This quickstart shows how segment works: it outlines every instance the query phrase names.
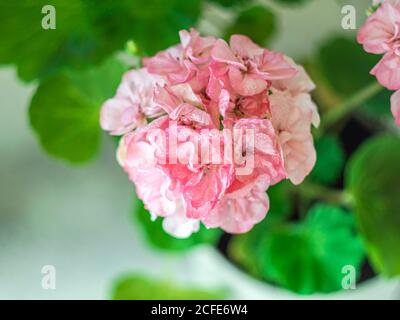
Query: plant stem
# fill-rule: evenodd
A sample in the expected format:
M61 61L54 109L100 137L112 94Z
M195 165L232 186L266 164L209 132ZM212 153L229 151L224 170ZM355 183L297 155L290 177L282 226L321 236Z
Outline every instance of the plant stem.
M340 120L347 116L356 109L364 102L369 99L373 97L383 89L383 88L378 82L374 82L359 91L339 105L326 112L322 119L320 127L317 132L318 136L319 136L328 129Z
M303 196L309 199L316 199L325 201L331 203L349 206L351 201L350 197L348 193L344 191L334 189L317 184L310 182L306 181L296 188L296 192L301 196Z

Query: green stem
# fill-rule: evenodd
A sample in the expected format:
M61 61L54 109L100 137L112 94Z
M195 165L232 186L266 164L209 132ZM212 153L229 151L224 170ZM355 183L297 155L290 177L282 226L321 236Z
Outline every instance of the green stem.
M344 118L360 106L367 100L373 97L383 89L383 88L378 82L374 82L359 91L339 105L326 112L322 119L320 127L316 134L320 135L340 120Z
M315 199L322 200L329 203L338 204L342 205L349 206L351 200L349 194L344 191L334 189L317 184L310 182L306 181L296 188L296 191L299 195L309 199Z

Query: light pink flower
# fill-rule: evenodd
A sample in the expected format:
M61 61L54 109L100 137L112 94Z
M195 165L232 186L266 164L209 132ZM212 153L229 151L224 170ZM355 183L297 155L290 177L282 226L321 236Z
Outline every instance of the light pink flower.
M227 192L230 193L247 188L262 177L267 186L273 185L287 177L278 138L271 121L267 119L241 119L234 124L233 128L234 144L233 148L235 168L235 179Z
M288 92L273 89L270 98L270 105L272 116L272 121L279 139L282 150L285 163L285 168L289 178L295 185L300 184L311 171L315 164L316 160L316 153L314 148L313 139L311 132L311 123L313 118L307 106L308 102L304 105L305 94L302 94L293 96Z
M400 90L398 90L392 95L391 100L391 110L394 117L396 121L396 123L400 128Z
M301 108L304 112L308 114L312 124L316 127L318 127L320 123L320 118L316 104L311 100L310 92L314 90L316 86L302 66L296 64L291 58L285 57L286 61L294 68L297 70L297 75L293 77L288 79L278 80L272 82L272 87L281 91L289 93L296 101L297 106Z
M393 4L386 0L371 16L369 16L365 24L361 27L357 37L358 42L363 45L364 49L368 52L376 54L385 54L379 63L371 70L371 74L376 76L379 82L384 86L390 90L400 90L400 7L393 6Z
M186 83L170 86L158 87L155 94L155 103L168 113L171 120L177 121L181 124L186 125L197 126L203 128L210 128L215 127L219 128L219 120L205 110L205 106L200 96L194 93L190 85Z
M310 91L316 87L303 68L284 55L260 47L244 36L236 35L231 37L230 44L212 37L201 37L196 30L180 31L181 43L143 61L145 68L129 72L124 78L115 97L104 104L101 114L101 126L112 134L123 134L117 153L118 161L136 187L136 192L153 219L161 218L164 230L177 238L185 238L198 231L201 223L211 228L219 227L230 233L241 233L249 231L254 225L264 219L269 209L269 202L266 190L286 177L296 184L300 183L313 167L316 157L311 134L311 124L319 125L319 116L316 106L311 100ZM378 70L384 79L396 80L387 73L388 66L381 65ZM397 95L391 100L394 113L398 115ZM146 118L155 118L148 124Z
M357 37L358 43L363 44L365 51L376 54L385 54L379 63L371 70L371 74L376 76L378 80L382 85L390 90L400 90L400 7L393 6L390 2L386 1L370 16L368 18L366 22L360 30Z
M142 199L147 209L155 216L167 216L175 213L176 211L178 196L173 193L170 189L171 185L171 180L160 169L156 167L156 148L147 138L147 134L153 129L161 128L166 125L167 121L166 117L155 120L152 124L142 128L136 132L125 136L120 140L120 144L117 153L117 157L120 164L128 174L131 181L135 183L137 193L139 198Z
M400 6L400 0L373 0L372 3L373 6L377 6L383 4L385 2L387 2L394 6Z
M400 10L388 2L386 2L381 6L372 14L368 18L364 25L360 29L357 36L357 40L364 48L367 52L375 54L382 54L392 50L396 50L399 45L399 36Z
M165 117L157 120L136 132L122 138L117 153L117 157L121 166L123 167L136 187L136 192L138 196L144 203L146 209L151 213L153 221L158 217L164 218L163 223L164 230L175 237L180 238L187 238L194 232L198 232L200 221L187 218L184 206L184 200L178 187L169 176L157 166L157 155L163 146L154 144L151 137L151 130L156 129L165 129L168 119Z
M374 1L373 5L381 5L372 15L371 13L366 22L359 31L357 39L360 44L363 44L365 51L376 54L385 54L379 63L369 72L376 77L380 84L390 90L400 90L400 0L390 0L380 1ZM391 110L395 117L397 125L399 124L398 115L398 96L396 92L392 97L391 102Z
M248 37L237 35L233 35L230 40L230 46L223 40L217 40L212 51L211 55L213 62L210 66L214 77L219 80L225 82L225 87L228 79L229 85L238 94L245 96L253 96L267 90L269 86L269 81L280 79L289 78L295 75L296 71L287 64L282 54L263 49L254 43Z
M183 210L179 210L178 212L172 215L165 217L162 224L164 230L169 234L175 237L180 239L184 239L190 237L194 233L198 232L200 228L200 220L193 219L187 218Z
M371 71L371 74L375 76L382 86L383 86L390 90L396 90L400 89L400 57L397 53L393 51L389 51Z
M125 74L115 96L105 102L101 109L100 122L101 126L104 130L109 131L113 135L121 135L127 133L140 126L146 123L146 117L153 118L160 116L163 112L161 108L157 107L154 103L153 98L153 91L156 85L161 85L164 83L163 79L157 76L151 75L144 69L130 71Z
M171 84L190 83L191 87L197 92L201 91L208 83L209 75L209 71L208 64L210 60L211 50L215 42L215 38L211 37L200 37L199 33L195 30L191 28L190 32L183 30L180 32L181 44L177 45L159 53L155 56L150 58L144 58L143 63L150 73L161 75L167 78Z
M232 182L234 172L234 168L233 164L223 162L223 137L220 131L208 132L202 133L189 127L178 125L172 125L166 130L167 136L167 141L176 141L176 153L179 160L176 164L168 158L165 164L160 163L159 167L178 185L184 200L184 205L187 217L199 219L206 216L215 206L225 193ZM213 140L217 142L213 144Z
M246 193L239 191L226 195L220 202L202 222L209 228L222 228L227 232L235 234L248 232L252 229L254 225L258 223L264 219L269 209L269 200L266 191L265 191L268 186L260 180L261 181L255 183L251 189L246 191Z

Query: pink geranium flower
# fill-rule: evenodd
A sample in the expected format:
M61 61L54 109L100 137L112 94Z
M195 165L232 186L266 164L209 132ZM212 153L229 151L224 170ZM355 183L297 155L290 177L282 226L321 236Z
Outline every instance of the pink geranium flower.
M230 40L230 46L223 40L217 40L211 54L212 59L215 63L210 65L214 76L222 81L229 82L229 86L238 94L245 96L251 96L259 94L266 90L270 86L268 81L293 77L296 72L285 60L282 54L263 49L254 43L248 37L237 35L233 35Z
M163 110L154 103L153 98L154 89L156 85L163 85L164 81L161 77L149 74L146 69L131 70L125 74L115 96L105 102L101 110L100 124L103 129L110 132L113 135L121 135L127 133L140 126L146 124L146 117L150 118L154 118L163 114Z
M375 76L381 85L390 90L400 90L400 1L396 0L387 0L385 1L375 1L373 5L380 5L378 9L372 14L368 18L365 24L360 29L357 38L358 42L363 45L365 51L375 54L385 54L379 62L371 71L371 74ZM395 95L392 100L392 110L396 110L396 104L393 100L397 100Z
M398 53L394 51L388 51L384 56L378 64L371 70L371 74L375 76L380 83L385 87L390 90L396 90L400 89L400 55L399 57L400 52Z
M221 228L230 233L245 233L252 229L254 225L258 223L264 219L269 209L269 200L266 192L265 191L268 186L262 178L258 180L245 192L241 191L237 191L226 195L216 207L211 212L207 217L203 219L203 223L210 228Z
M368 18L365 24L360 29L357 36L358 42L363 45L365 51L375 54L383 54L389 51L395 50L398 46L400 13L399 10L386 0L373 14L371 14Z
M289 178L295 184L299 184L311 170L315 162L315 153L311 132L311 125L319 125L319 115L309 93L315 86L302 67L283 55L260 47L244 36L232 35L229 46L224 40L201 36L194 29L180 32L181 43L144 60L144 69L130 72L124 77L115 97L107 101L103 106L100 119L103 129L117 135L123 134L117 153L118 161L136 187L137 196L142 200L152 219L162 218L164 230L177 238L185 238L198 231L201 223L210 228L221 228L230 233L242 233L248 231L265 217L270 206L266 190L283 179ZM393 106L398 105L395 95Z
M314 147L313 140L310 128L312 118L306 108L302 106L301 96L292 96L291 93L274 90L270 98L273 124L277 133L282 150L286 171L289 178L295 185L300 184L311 171L315 164L316 160L316 153Z
M375 54L385 54L379 63L375 66L371 72L371 74L376 76L379 82L384 86L390 90L395 90L400 89L400 74L399 70L400 64L400 7L394 5L388 1L385 1L374 13L369 16L365 24L361 27L357 37L358 42L363 45L364 48L367 52Z
M213 37L200 37L199 33L192 28L189 33L185 30L180 32L181 44L172 47L160 53L153 57L143 59L143 63L150 73L160 75L166 77L171 84L190 83L192 87L195 91L199 91L208 83L209 71L208 64L210 60L210 56L215 40Z

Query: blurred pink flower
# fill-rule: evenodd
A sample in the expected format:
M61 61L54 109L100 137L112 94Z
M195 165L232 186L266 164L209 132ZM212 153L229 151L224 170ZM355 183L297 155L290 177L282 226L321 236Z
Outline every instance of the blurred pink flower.
M400 6L400 0L373 0L372 2L373 6L377 6L383 4L385 2L387 2L393 5L394 6Z
M400 90L400 0L387 0L385 1L374 1L373 5L380 5L376 11L370 15L364 25L359 30L357 38L358 42L363 45L365 51L375 54L385 54L379 62L371 71L371 74L375 76L381 85L390 90ZM400 126L397 116L396 108L397 104L393 100L397 100L395 94L392 100L392 111L396 118L396 123Z
M367 52L375 54L382 54L392 50L396 50L398 47L399 33L400 11L386 0L373 14L368 17L366 22L360 29L357 36L357 40L364 48Z

